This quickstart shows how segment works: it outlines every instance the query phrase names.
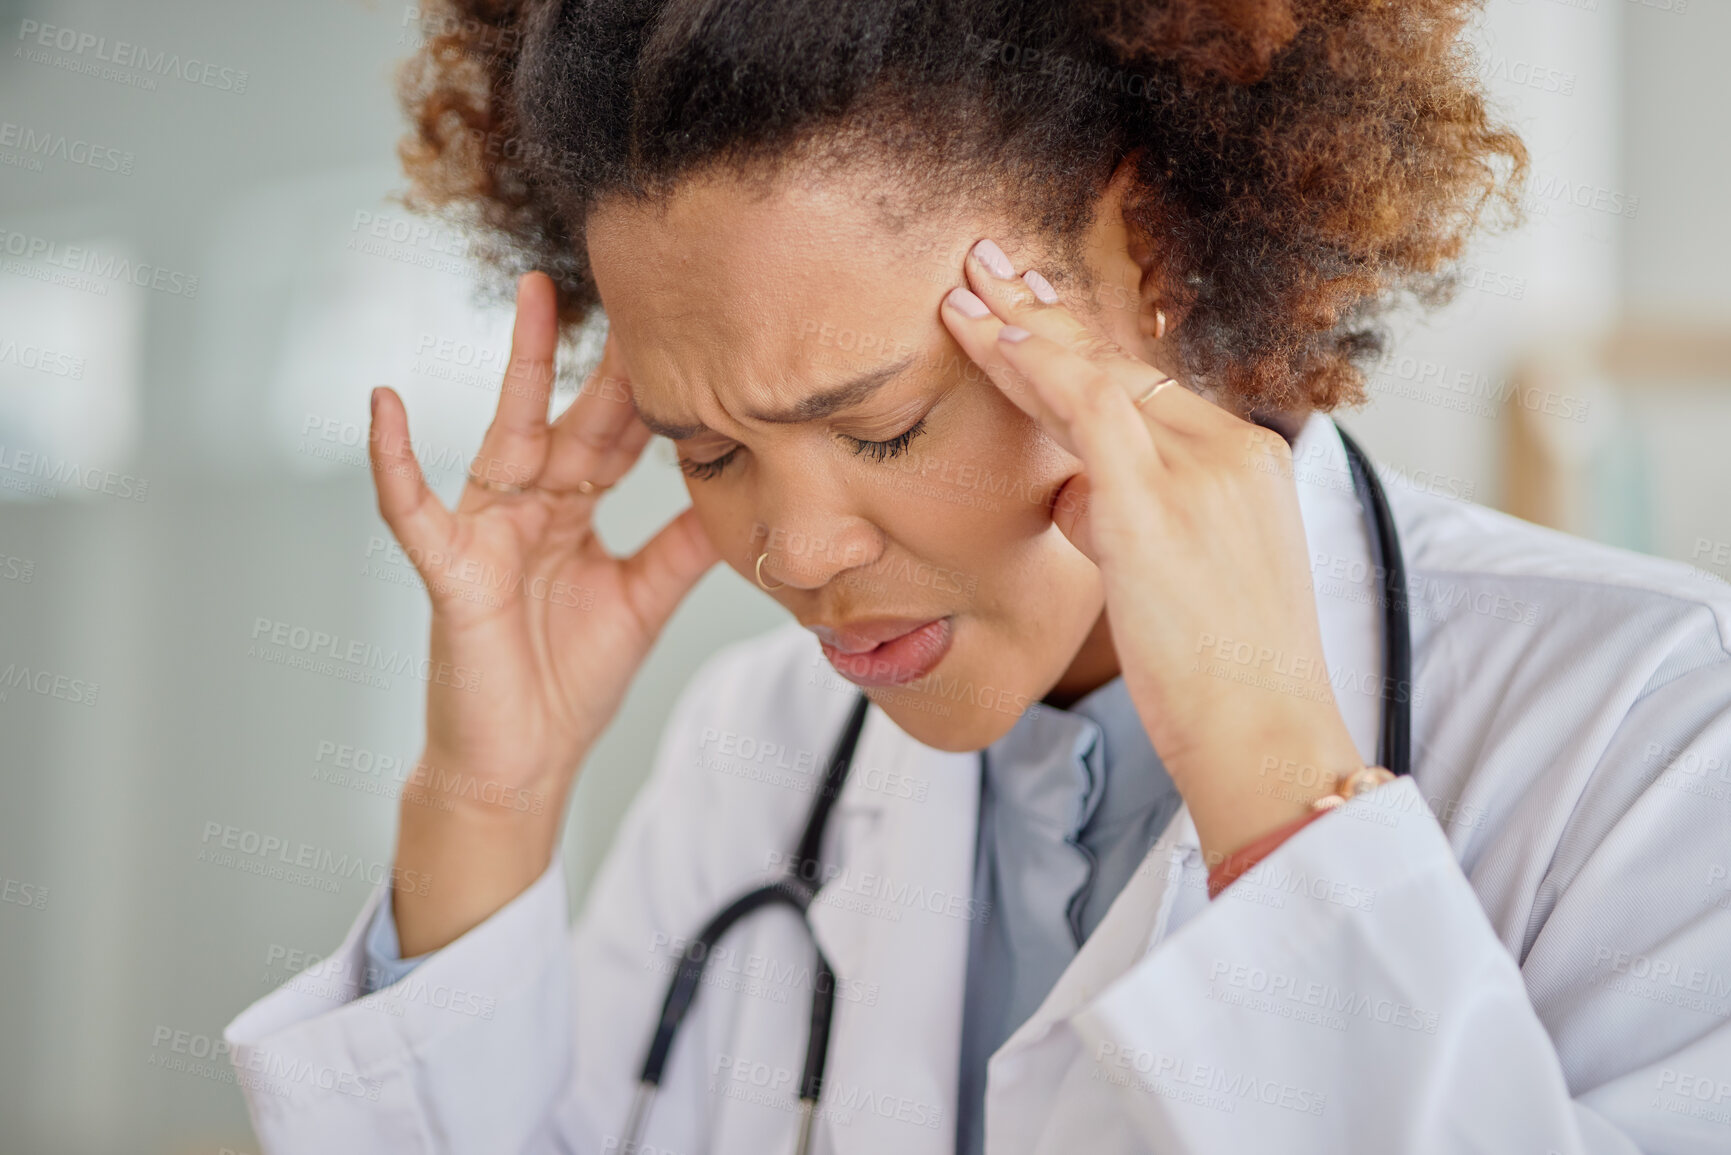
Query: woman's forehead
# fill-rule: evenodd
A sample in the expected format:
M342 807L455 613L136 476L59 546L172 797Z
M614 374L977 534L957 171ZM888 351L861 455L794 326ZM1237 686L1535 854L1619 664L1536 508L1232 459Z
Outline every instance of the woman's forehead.
M605 310L625 348L641 409L668 424L686 424L696 415L679 411L688 391L717 390L748 408L777 409L799 402L818 387L872 371L926 350L944 337L937 307L950 288L962 282L962 257L978 235L968 221L925 218L893 230L864 198L870 184L849 190L832 183L790 187L766 197L724 181L705 181L679 190L668 204L645 209L625 202L598 207L587 232L591 261Z
M945 211L907 208L904 193L884 184L870 167L809 176L795 168L770 187L713 173L683 182L667 197L649 203L617 198L601 200L585 223L592 259L610 267L596 275L627 273L651 280L689 274L696 265L733 284L774 283L789 286L819 284L831 277L858 279L878 270L897 274L940 267L959 277L966 250L992 226L1002 228L1001 214L961 207Z

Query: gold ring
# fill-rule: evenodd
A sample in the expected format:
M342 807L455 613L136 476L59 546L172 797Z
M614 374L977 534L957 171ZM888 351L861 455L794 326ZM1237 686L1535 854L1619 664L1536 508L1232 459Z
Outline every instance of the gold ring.
M766 551L758 557L755 568L757 582L764 590L772 590L776 588L781 588L787 583L778 583L774 586L765 585L761 572L762 564L768 555Z
M1135 402L1135 406L1140 409L1158 393L1166 387L1175 384L1175 378L1167 377L1153 385L1139 398Z
M479 477L470 472L467 476L468 481L490 491L510 495L518 495L526 492L534 486L521 486Z
M609 485L599 485L587 480L581 480L576 483L576 490L581 494L588 495L606 491L612 487Z

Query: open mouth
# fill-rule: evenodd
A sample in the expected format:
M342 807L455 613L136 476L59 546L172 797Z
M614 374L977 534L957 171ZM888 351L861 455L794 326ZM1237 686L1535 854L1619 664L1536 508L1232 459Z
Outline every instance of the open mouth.
M905 684L930 673L942 660L950 647L953 636L952 618L946 616L925 623L887 640L868 650L845 652L820 639L820 645L826 658L843 677L859 686L889 686Z

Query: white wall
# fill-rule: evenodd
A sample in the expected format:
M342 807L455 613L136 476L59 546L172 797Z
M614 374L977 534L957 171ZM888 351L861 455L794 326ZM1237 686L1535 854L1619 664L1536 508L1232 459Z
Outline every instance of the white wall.
M1619 266L1630 218L1607 210L1640 193L1623 182L1620 149L1624 81L1618 44L1626 0L1490 0L1472 38L1494 107L1521 134L1530 153L1532 176L1525 202L1528 221L1519 231L1485 236L1476 244L1456 303L1438 314L1398 326L1398 343L1371 381L1371 404L1360 414L1338 414L1343 426L1362 431L1369 450L1424 489L1495 505L1502 492L1499 425L1511 358L1530 341L1549 333L1611 323L1620 305Z
M1629 227L1622 280L1628 308L1637 317L1726 323L1731 316L1731 210L1731 98L1727 94L1727 52L1731 47L1731 5L1722 0L1657 0L1640 4L1624 0L1622 59L1631 81L1626 85L1623 166L1631 185L1646 191L1640 215Z

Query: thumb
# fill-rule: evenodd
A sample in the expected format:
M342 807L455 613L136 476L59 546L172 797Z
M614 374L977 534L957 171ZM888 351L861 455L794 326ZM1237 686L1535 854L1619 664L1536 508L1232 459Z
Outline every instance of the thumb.
M1076 548L1097 565L1101 563L1093 545L1089 512L1091 501L1091 483L1085 473L1078 473L1069 479L1054 496L1052 504L1053 521Z
M687 507L623 563L626 579L626 595L643 624L653 637L658 632L696 582L720 559L720 555L703 529L693 508Z

